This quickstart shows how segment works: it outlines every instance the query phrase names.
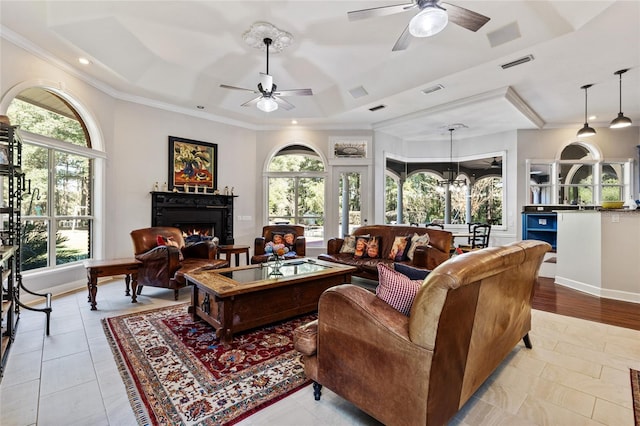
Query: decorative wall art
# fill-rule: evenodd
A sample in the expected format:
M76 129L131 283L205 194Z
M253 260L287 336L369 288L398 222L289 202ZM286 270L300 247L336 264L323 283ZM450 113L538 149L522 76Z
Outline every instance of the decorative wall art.
M169 136L169 190L177 189L182 190L187 187L201 187L206 190L210 188L213 192L217 187L217 144L204 142L171 136Z

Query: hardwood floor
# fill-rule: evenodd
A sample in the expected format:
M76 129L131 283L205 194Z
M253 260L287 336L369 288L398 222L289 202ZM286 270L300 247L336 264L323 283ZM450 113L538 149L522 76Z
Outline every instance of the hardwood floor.
M596 297L588 294L555 284L552 278L539 277L538 282L535 287L532 308L559 314L636 330L640 330L640 304Z

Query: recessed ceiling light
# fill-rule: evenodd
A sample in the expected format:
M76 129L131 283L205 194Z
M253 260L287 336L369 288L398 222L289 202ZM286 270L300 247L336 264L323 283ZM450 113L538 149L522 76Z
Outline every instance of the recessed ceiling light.
M294 119L292 121L291 119L291 124L294 125L298 124L298 121Z
M84 65L89 65L91 63L87 58L81 57L78 60L78 62Z
M593 115L592 115L588 117L589 120L593 120L597 119L597 116Z

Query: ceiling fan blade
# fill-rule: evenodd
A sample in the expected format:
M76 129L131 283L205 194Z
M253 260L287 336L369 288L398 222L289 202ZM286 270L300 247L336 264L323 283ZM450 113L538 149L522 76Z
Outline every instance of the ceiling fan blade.
M409 45L411 38L411 36L409 30L409 25L407 25L404 30L403 32L398 39L392 49L392 51L396 51L405 50Z
M389 15L399 13L417 7L416 3L406 3L404 4L392 5L353 11L347 13L349 21L352 21L371 18L376 17Z
M263 96L259 96L242 104L241 105L241 106L246 107L254 106L261 100Z
M220 87L228 89L236 90L247 91L254 93L260 93L253 89L239 88L241 87L232 86L224 84L221 84Z
M288 90L284 90L272 93L275 95L280 96L309 96L313 95L312 90L313 89L290 89Z
M462 7L443 2L441 3L447 12L449 21L469 30L476 32L490 20L490 18Z
M279 97L272 96L272 98L279 106L280 107L288 111L294 108L295 108L295 106L287 101L283 99L277 98Z

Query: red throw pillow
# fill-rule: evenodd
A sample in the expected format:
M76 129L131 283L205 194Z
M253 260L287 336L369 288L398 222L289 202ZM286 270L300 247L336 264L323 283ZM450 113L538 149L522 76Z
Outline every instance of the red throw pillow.
M376 296L403 314L409 316L412 305L423 280L412 280L405 275L398 272L392 269L384 263L378 263L377 267L379 276L379 283L376 289Z
M158 246L164 246L166 245L166 241L165 240L161 235L157 235L156 239L157 245Z

